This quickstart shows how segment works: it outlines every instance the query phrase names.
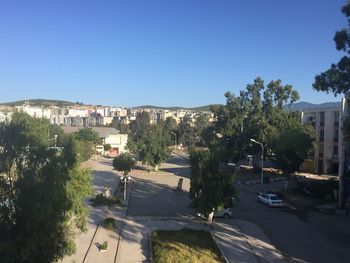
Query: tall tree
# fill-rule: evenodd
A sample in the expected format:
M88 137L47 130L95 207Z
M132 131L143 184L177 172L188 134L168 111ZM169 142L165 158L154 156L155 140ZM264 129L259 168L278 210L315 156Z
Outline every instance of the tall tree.
M326 71L315 76L315 81L313 87L318 91L332 92L336 95L339 94L344 93L350 90L350 56L349 58L350 50L350 2L348 1L342 8L342 12L346 17L348 21L347 27L340 30L335 33L334 40L336 45L336 49L346 54L340 59L340 61L336 64L332 64L330 68Z
M192 200L192 205L197 211L207 215L208 221L212 221L213 211L220 206L223 206L229 203L235 192L233 185L233 173L226 173L220 170L220 159L215 153L208 151L192 151L190 155L191 174L190 197Z
M83 205L83 201L91 192L91 177L89 171L80 169L77 160L74 139L69 140L61 154L49 148L49 139L47 130L48 122L42 119L34 119L23 113L13 113L11 121L0 124L0 230L0 262L51 262L73 253L75 249L74 239L76 230L86 231L86 218L88 211Z
M194 125L193 121L191 117L187 115L185 115L180 122L178 127L179 135L179 142L185 146L190 148L194 146L196 141Z
M167 159L170 155L170 150L169 146L171 145L171 141L169 133L163 129L161 125L157 124L150 127L137 142L134 152L138 154L140 160L143 164L147 164L155 168L155 170L158 170L159 165Z
M248 84L245 90L240 91L239 97L229 92L225 93L226 101L226 105L213 107L212 108L215 120L212 133L206 141L213 148L223 148L223 160L238 162L245 155L251 152L251 148L250 139L252 138L267 146L266 150L270 149L271 140L279 131L283 126L286 118L295 118L294 114L283 111L283 105L293 103L299 99L298 93L289 85L282 85L281 80L271 81L266 87L262 78L256 78L252 84ZM221 138L218 144L210 144L214 137L220 133ZM254 159L258 160L261 153L257 148L253 151Z
M129 153L123 153L113 159L113 166L115 170L121 171L126 175L129 173L134 166L135 165L135 161Z
M314 128L311 126L303 126L299 123L294 123L294 124L281 131L277 136L272 142L272 147L274 154L272 160L283 173L289 176L293 173L300 170L301 166L304 161L310 154L314 148L315 138L316 140L316 134Z

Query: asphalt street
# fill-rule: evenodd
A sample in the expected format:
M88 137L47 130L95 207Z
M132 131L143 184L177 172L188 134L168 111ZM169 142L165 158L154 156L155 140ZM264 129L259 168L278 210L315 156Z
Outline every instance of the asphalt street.
M257 201L256 192L261 190L274 189L281 187L281 183L273 183L268 185L240 186L238 205L233 210L233 218L245 220L256 224L261 227L273 243L283 254L290 262L313 262L317 263L328 262L335 262L343 263L350 262L350 218L346 218L345 216L331 215L310 211L309 212L294 210L287 208L271 208Z

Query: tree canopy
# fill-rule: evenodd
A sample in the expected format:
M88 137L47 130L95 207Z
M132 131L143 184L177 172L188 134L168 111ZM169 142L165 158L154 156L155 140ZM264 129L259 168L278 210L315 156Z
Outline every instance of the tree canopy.
M233 173L226 173L220 170L220 165L221 161L216 154L206 150L192 150L190 156L191 174L190 193L190 197L192 200L192 206L199 212L209 215L215 209L219 207L228 204L235 193L233 185Z
M295 172L300 170L301 165L304 161L310 154L314 148L315 138L316 140L316 135L315 131L312 126L303 126L298 123L296 123L281 131L277 136L272 142L272 146L274 154L272 160L283 173L287 175L290 175Z
M226 101L226 105L212 107L215 120L213 124L208 130L204 132L206 145L211 149L221 148L223 161L230 161L237 162L247 155L253 153L257 161L257 156L260 152L255 144L253 150L249 140L252 138L267 146L265 150L269 150L271 141L285 125L287 118L298 118L298 116L290 112L285 112L282 105L293 103L299 99L298 92L293 89L291 85L282 85L282 80L271 81L265 86L263 79L257 77L252 84L248 84L245 90L240 91L239 97L229 92L225 93Z
M347 23L347 28L344 28L336 32L334 38L337 50L346 54L341 58L337 64L332 64L330 68L326 71L321 73L315 77L315 81L312 87L318 91L331 92L335 94L335 95L339 94L344 93L350 90L350 56L349 58L350 50L350 2L348 1L342 8L342 13L346 16L348 24Z
M76 230L86 231L86 219L88 211L83 204L83 199L91 193L91 177L90 172L79 167L75 142L73 137L64 145L63 153L59 153L49 147L49 140L48 133L49 123L45 120L32 118L22 113L14 113L10 122L0 123L0 246L0 262L53 262L76 251L74 241Z
M134 166L136 162L135 161L131 155L127 153L123 153L113 159L113 166L117 171L121 171L126 175L129 173Z

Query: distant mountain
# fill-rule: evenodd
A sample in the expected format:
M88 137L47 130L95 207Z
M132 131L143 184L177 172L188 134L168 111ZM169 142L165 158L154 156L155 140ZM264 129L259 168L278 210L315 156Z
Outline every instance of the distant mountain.
M79 105L83 105L83 103L76 102L76 103L71 102L67 101L59 100L55 100L37 99L31 99L27 100L22 100L11 102L4 103L0 103L0 105L11 106L20 106L24 104L25 103L29 103L29 105L34 106L62 106L60 107L65 106Z
M287 110L289 109L293 111L301 111L304 109L321 108L338 107L340 104L340 102L328 102L319 104L315 104L307 102L296 102L298 103L294 103L291 105L284 105L284 109Z

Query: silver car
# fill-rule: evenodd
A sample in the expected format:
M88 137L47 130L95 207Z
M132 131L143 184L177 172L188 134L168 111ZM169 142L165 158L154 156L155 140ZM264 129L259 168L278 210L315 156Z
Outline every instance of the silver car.
M258 196L258 200L263 203L271 207L283 207L284 205L283 201L275 194L269 193L259 193Z

